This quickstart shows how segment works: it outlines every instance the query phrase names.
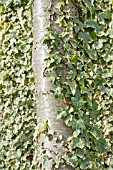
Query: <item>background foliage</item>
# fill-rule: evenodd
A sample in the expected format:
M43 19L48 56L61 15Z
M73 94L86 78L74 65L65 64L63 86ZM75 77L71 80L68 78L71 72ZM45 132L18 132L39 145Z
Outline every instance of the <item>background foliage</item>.
M113 8L113 0L73 0L74 7L77 9L76 13L71 13L71 10L67 6L70 1L66 0L59 3L53 13L56 24L60 27L62 31L59 35L57 31L54 31L49 26L45 35L44 42L49 45L50 55L46 61L48 68L48 70L51 74L50 80L57 86L56 91L52 91L55 97L64 101L65 107L58 109L58 118L61 118L65 121L66 125L72 127L73 131L73 135L69 139L67 145L67 150L58 163L65 161L75 169L113 170L113 84L113 16L112 12ZM32 32L32 26L31 7L29 1L13 0L1 0L1 13L0 26L2 43L0 53L0 70L1 78L0 82L1 98L0 129L0 170L10 170L22 169L20 170L36 169L36 162L35 158L36 154L36 144L34 139L36 134L34 134L36 126L36 113L34 95L34 80L31 62ZM47 168L52 161L45 156L45 160L49 163L44 162ZM53 53L54 49L58 49L56 53Z
M46 30L44 41L49 47L50 54L46 61L48 68L48 70L51 74L50 80L56 85L56 89L52 91L54 96L59 99L59 101L63 100L66 107L58 108L58 118L61 118L65 121L66 125L73 129L73 135L69 138L67 150L66 154L61 157L67 164L72 166L75 169L79 169L104 170L102 169L113 170L113 98L113 12L112 14L113 6L113 0L78 0L72 1L74 7L77 11L73 12L68 6L71 2L68 0L64 0L57 4L55 10L51 14L51 18L54 18L53 22L57 24L61 31L61 34L56 30L49 27Z
M18 169L23 170L27 170L36 169L33 162L35 153L35 148L33 138L36 125L36 110L34 94L34 79L32 67L32 40L33 42L32 33L32 24L31 3L27 0L17 0L3 1L0 2L0 10L1 14L0 23L0 32L1 30L0 38L2 42L0 50L0 92L1 92L0 96L1 100L0 122L0 170L14 170Z

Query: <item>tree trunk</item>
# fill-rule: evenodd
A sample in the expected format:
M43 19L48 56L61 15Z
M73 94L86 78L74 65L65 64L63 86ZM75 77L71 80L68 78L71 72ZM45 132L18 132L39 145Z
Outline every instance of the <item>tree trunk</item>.
M56 160L56 152L59 153L59 152L63 153L64 151L64 147L62 144L62 142L57 140L55 142L54 138L58 139L60 135L64 137L61 139L65 142L70 135L72 133L70 129L66 127L66 126L62 120L56 120L57 116L56 109L60 106L58 102L50 93L50 89L51 89L55 88L53 86L45 75L46 66L44 60L44 59L48 57L48 51L47 46L43 45L41 41L44 36L46 25L47 27L50 23L50 16L49 12L45 12L44 9L46 7L51 7L51 0L34 0L33 5L33 35L34 39L33 40L33 65L35 77L36 94L37 110L37 122L38 124L43 123L44 119L48 121L48 130L47 134L45 133L41 133L38 139L38 146L46 149L46 155L47 155L55 160ZM39 170L40 169L53 170L53 168L44 168L41 166L41 162L43 161L41 156L42 154L43 153L39 152L38 157L38 161L40 165L37 169ZM60 170L67 170L72 169L66 165L62 165L59 169Z

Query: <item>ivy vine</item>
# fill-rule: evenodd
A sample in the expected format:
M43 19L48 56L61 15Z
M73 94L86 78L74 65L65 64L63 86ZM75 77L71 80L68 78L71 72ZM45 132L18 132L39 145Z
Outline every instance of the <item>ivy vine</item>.
M51 12L52 19L50 26L48 26L45 33L44 42L48 45L50 53L49 57L45 61L50 75L50 81L56 85L56 89L52 91L54 96L65 103L65 106L58 109L58 118L61 118L65 121L66 125L72 128L73 132L72 136L70 136L68 143L67 152L63 156L63 158L67 164L77 169L99 169L113 169L113 98L113 16L112 12L113 8L113 0L63 0L56 5L55 10ZM61 31L60 33L51 27L52 23L57 24ZM75 14L69 6L73 4L75 10Z
M0 50L0 100L1 105L0 108L0 170L29 170L36 169L36 165L35 158L36 149L34 143L34 134L37 123L36 120L36 109L34 93L34 77L32 67L32 40L33 42L32 33L32 23L31 2L27 0L2 0L0 3L0 12L1 16L0 21L0 26L1 36L0 38L2 42Z

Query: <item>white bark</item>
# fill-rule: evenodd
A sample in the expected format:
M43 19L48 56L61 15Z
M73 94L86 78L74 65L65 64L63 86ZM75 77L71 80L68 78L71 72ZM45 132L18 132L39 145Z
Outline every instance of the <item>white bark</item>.
M48 134L54 135L53 134L53 132L57 138L61 135L63 136L63 140L66 141L69 136L71 132L65 125L63 121L61 120L56 120L57 116L57 115L56 111L59 106L59 105L58 101L54 99L54 97L50 94L49 90L54 88L52 84L49 82L48 77L45 77L44 74L45 68L46 68L44 60L48 55L47 48L47 46L43 45L41 41L44 36L46 25L47 27L50 23L49 24L50 18L50 14L44 11L44 9L46 6L50 7L51 5L51 0L35 0L33 4L33 38L34 36L33 43L33 65L35 77L36 94L37 108L37 122L38 124L42 122L43 118L47 120L48 120L49 129ZM49 140L49 139L45 134L41 134L39 138L39 144L37 144L41 146L43 142L44 143L43 147L48 149L47 150L46 154L54 159L55 159L55 157L54 153L51 153L50 150L52 150L55 152L64 152L63 149L64 149L61 143L60 142L58 143L53 140ZM62 169L68 170L71 168L67 167L62 167L58 169ZM38 157L40 162L40 154Z

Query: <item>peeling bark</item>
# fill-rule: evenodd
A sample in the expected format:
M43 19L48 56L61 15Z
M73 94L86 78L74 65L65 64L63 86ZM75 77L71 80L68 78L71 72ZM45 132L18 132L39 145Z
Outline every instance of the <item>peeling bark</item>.
M43 145L44 148L48 148L46 150L46 154L50 157L54 159L55 159L56 155L53 153L58 152L64 153L64 148L61 142L57 142L52 139L54 138L50 139L49 136L50 136L59 137L61 134L63 137L63 141L66 141L69 136L70 136L71 132L72 131L68 128L66 126L62 120L56 120L57 116L56 109L60 106L58 102L50 93L50 89L54 88L50 81L49 81L47 76L44 75L46 67L44 60L48 55L48 51L47 46L43 45L42 42L42 38L44 37L45 29L50 23L50 14L44 11L44 8L48 6L49 7L51 7L51 0L34 0L33 11L33 38L34 36L33 43L33 66L35 78L36 95L37 109L37 122L38 124L42 122L45 118L48 122L48 127L49 125L48 132L49 135L41 134L39 138L38 145ZM67 170L72 169L64 164L63 166L58 169L61 170ZM38 160L40 163L40 152L38 156ZM50 151L52 150L53 152Z

